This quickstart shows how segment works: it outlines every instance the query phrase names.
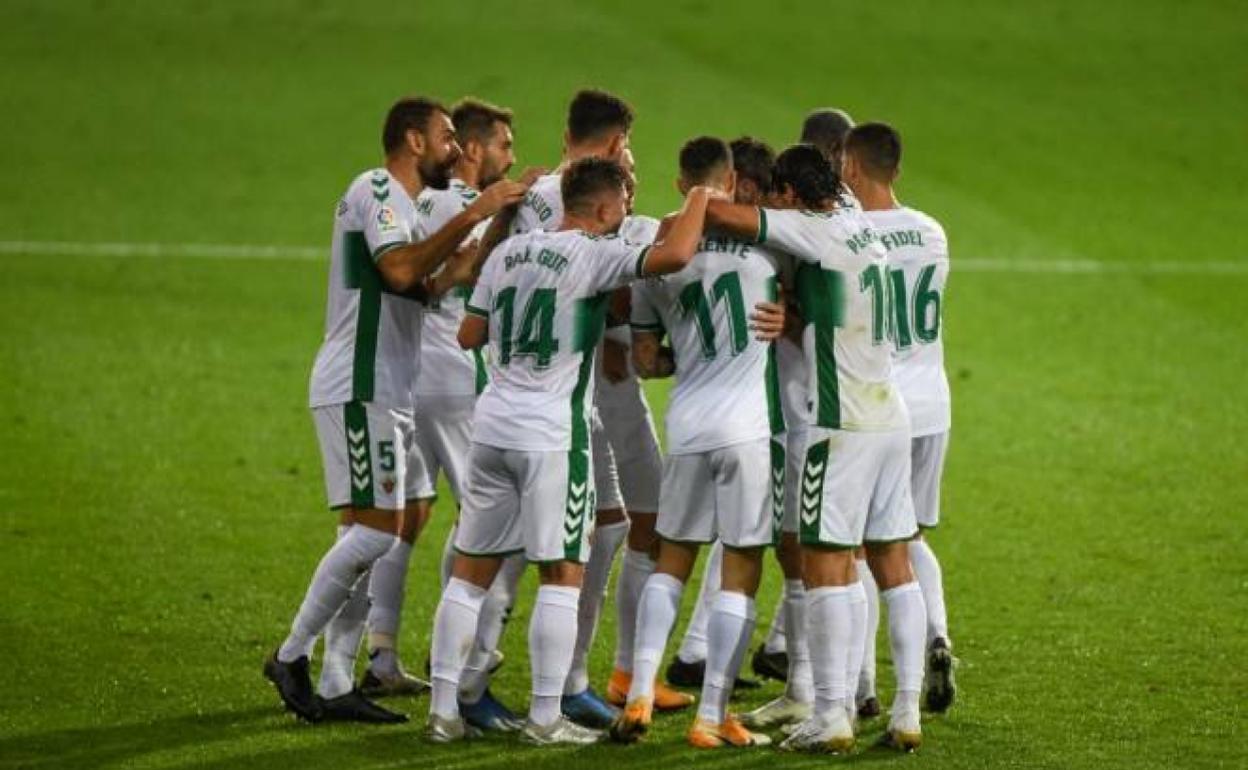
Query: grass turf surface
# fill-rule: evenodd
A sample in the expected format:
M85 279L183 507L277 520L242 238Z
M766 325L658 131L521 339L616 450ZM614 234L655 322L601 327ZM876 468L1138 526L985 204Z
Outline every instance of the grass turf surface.
M755 133L782 147L808 108L831 104L897 124L908 141L903 197L946 223L955 259L945 321L956 421L945 485L946 524L932 538L944 565L963 694L950 716L927 722L927 745L913 758L866 749L839 762L935 767L1243 767L1245 661L1248 657L1244 370L1248 275L1149 274L1145 262L1221 260L1244 266L1246 28L1234 3L1050 3L1023 10L993 3L857 5L828 10L823 4L544 3L540 12L497 3L340 9L327 3L7 3L0 9L6 161L0 169L0 240L317 244L327 242L332 206L353 173L374 164L380 115L398 93L477 94L516 108L520 162L555 162L565 99L578 85L599 84L628 96L640 113L633 138L642 177L639 208L654 215L672 207L675 150L694 133ZM391 728L298 725L282 713L258 666L280 637L332 532L306 400L306 378L322 326L324 265L305 261L76 257L6 253L0 296L0 424L5 425L0 479L0 653L10 671L0 692L0 767L478 767L583 763L813 766L830 760L753 752L696 753L680 741L688 717L664 718L644 746L534 751L507 739L441 749L418 737L427 700L405 704L418 724ZM403 643L415 668L427 646L438 551L451 517L443 504L414 559ZM1012 260L1098 259L1120 268L1100 275L958 271L958 257ZM527 596L507 632L498 694L519 706L527 695ZM614 617L606 613L591 667L600 686L608 671ZM763 591L764 619L777 591L773 569Z

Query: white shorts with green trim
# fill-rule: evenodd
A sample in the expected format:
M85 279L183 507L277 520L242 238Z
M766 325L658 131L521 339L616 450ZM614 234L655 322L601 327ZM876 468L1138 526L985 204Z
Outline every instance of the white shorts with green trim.
M657 513L663 470L662 458L652 415L636 377L631 377L621 383L608 383L604 380L599 381L598 391L599 411L615 458L620 490L625 505L630 512Z
M910 489L910 442L908 430L881 432L859 432L810 427L807 431L807 443L800 487L800 538L803 545L849 548L866 543L880 543L911 539L918 531Z
M806 427L802 425L786 431L782 438L785 445L785 462L783 482L784 486L782 512L777 539L778 544L779 533L797 534L799 530L800 485L806 449Z
M918 525L923 528L933 528L939 525L940 517L940 488L949 437L948 430L940 433L911 438L911 492Z
M541 452L503 449L473 442L470 451L466 485L454 545L456 551L473 556L501 556L523 552L529 561L540 562L568 561L583 562L588 559L595 504L589 450Z
M431 485L435 485L439 472L445 473L451 493L457 502L462 500L471 440L472 419L476 396L457 394L418 395L415 413L416 438L412 452L419 454Z
M665 460L656 530L663 539L682 542L709 543L718 538L727 546L738 548L762 547L773 543L776 512L782 501L777 499L777 489L772 486L772 469L777 463L783 475L783 446L767 437L704 452L667 456ZM783 495L783 481L781 477L779 495Z
M622 508L624 504L620 488L618 467L602 421L595 407L591 420L591 441L594 469L593 467L594 482L597 498L596 510L606 510Z
M432 496L432 489L422 460L408 456L415 432L410 411L392 409L371 403L354 401L343 404L313 408L312 412L321 451L328 503L331 508L341 508L402 510L408 501Z

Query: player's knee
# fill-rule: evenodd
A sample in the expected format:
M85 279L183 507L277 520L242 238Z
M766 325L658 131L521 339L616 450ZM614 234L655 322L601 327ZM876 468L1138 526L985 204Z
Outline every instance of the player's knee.
M869 544L866 549L868 565L881 592L915 580L909 556L909 540L895 543Z
M584 572L584 565L577 562L564 560L539 565L539 582L543 585L553 585L573 587L579 587L582 583Z

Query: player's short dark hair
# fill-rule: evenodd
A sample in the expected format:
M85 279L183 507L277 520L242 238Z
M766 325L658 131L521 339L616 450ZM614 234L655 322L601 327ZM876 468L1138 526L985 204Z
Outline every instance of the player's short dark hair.
M729 146L721 139L710 136L700 136L685 143L679 152L679 165L682 178L691 185L703 184L710 180L714 174L722 169L732 169L733 161Z
M403 144L407 132L411 130L425 131L432 116L437 113L447 114L447 109L438 101L424 97L410 97L401 99L392 106L387 114L382 131L383 150L388 155L400 148Z
M623 167L614 160L592 157L585 157L573 163L563 172L561 182L561 196L565 211L582 211L586 203L596 196L604 192L617 191L624 193L627 176Z
M604 91L593 89L583 89L575 94L569 106L567 128L570 140L574 143L600 137L609 132L618 130L626 133L630 130L634 117L632 108L621 99Z
M825 108L811 112L803 123L799 142L815 145L831 162L839 163L846 136L854 124L852 118L843 110L835 108Z
M803 205L813 208L820 206L830 199L840 201L841 183L838 171L824 154L812 144L798 144L785 149L776 159L774 171L774 189L781 192L786 185L791 187Z
M880 181L890 181L895 177L901 161L902 145L900 134L892 127L879 121L856 126L848 135L845 145L845 151L853 156L862 166L869 176Z
M772 189L775 154L772 148L764 142L749 136L743 136L730 142L731 155L738 179L747 179L753 182L761 192L768 192Z
M453 105L450 113L460 144L471 140L486 144L493 136L496 123L501 122L508 126L512 126L513 114L511 110L494 105L469 95Z

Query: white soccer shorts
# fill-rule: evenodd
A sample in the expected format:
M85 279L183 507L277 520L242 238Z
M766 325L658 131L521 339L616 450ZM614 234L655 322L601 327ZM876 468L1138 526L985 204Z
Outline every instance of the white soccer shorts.
M313 408L312 413L321 451L328 503L331 508L402 510L408 501L430 497L433 493L422 460L410 461L409 450L414 442L414 426L410 411L390 409L370 403L352 401L345 404Z
M624 504L620 488L618 468L606 431L596 407L591 416L591 444L592 448L594 484L597 495L597 511L623 508Z
M800 484L805 456L806 444L806 429L804 424L790 429L782 436L785 446L785 464L783 474L783 497L778 530L776 534L776 544L779 545L779 537L781 533L797 534L799 530Z
M472 419L476 396L456 394L418 395L415 412L416 438L413 451L421 456L431 484L436 484L438 473L444 471L452 495L457 503L462 500L471 440Z
M612 384L601 379L598 389L599 412L615 459L620 490L625 505L630 512L657 513L663 470L662 458L652 415L638 381L634 376L624 382Z
M911 438L911 491L917 522L920 528L933 528L939 525L940 517L940 488L949 437L948 431L935 434Z
M523 552L530 562L574 561L583 563L588 559L595 501L589 450L579 450L546 452L503 449L473 442L470 453L466 484L454 545L457 551L470 556L503 556Z
M778 465L783 473L783 446L778 442L763 438L704 452L668 456L665 460L656 530L665 540L707 544L718 538L727 546L738 548L762 547L773 543L778 491L782 495L783 479L778 490L772 485L772 465Z
M800 539L804 545L851 549L865 543L883 543L910 539L918 532L910 490L910 442L908 431L866 432L809 427L807 431L807 446L800 487Z

